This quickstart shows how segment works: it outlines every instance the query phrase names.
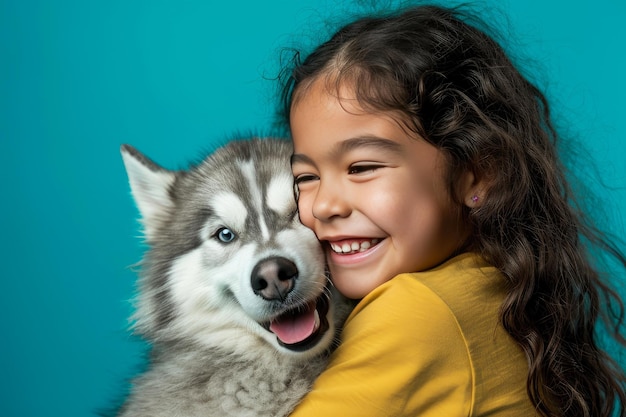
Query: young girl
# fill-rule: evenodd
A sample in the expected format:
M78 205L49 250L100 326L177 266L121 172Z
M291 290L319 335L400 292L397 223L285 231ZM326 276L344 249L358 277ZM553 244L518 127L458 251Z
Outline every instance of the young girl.
M291 71L284 96L294 144L292 164L301 221L313 230L325 247L333 283L345 296L361 300L345 325L341 342L329 365L292 416L625 416L625 378L619 366L598 347L595 331L599 317L607 317L616 338L621 342L623 304L594 268L587 251L589 243L596 244L626 266L626 257L591 227L573 206L568 185L556 152L557 137L544 96L516 70L499 45L485 33L466 23L459 11L425 5L381 18L365 18L345 26Z

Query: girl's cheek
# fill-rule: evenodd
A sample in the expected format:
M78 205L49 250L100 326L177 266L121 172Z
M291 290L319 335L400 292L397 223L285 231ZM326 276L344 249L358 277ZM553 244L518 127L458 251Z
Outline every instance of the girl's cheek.
M301 194L298 199L297 203L300 220L302 224L312 229L313 223L312 208L307 198Z

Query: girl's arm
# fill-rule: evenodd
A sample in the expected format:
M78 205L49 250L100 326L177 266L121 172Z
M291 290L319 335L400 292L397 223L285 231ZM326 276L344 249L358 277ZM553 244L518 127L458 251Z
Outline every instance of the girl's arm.
M348 416L469 416L472 404L473 388L472 368L464 340L454 316L443 301L429 289L406 273L397 277L378 288L361 301L349 318L342 334L342 343L332 357L328 367L317 380L312 390L292 413L291 417Z

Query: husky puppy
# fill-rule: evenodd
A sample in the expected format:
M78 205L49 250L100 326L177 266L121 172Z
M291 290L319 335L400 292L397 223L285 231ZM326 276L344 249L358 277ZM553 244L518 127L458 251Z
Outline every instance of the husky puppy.
M162 168L128 145L123 145L121 151L135 202L140 212L148 249L143 260L133 329L152 345L149 369L134 380L130 396L118 414L124 417L286 416L310 388L313 380L324 368L340 327L351 307L329 284L325 271L324 257L314 233L300 224L297 214L289 161L292 150L290 142L276 139L251 139L231 142L188 170L172 171Z

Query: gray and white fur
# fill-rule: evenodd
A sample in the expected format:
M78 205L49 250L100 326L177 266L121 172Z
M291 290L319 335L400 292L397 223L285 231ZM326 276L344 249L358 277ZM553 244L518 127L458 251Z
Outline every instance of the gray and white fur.
M188 170L172 171L162 168L126 144L121 150L133 197L139 210L148 248L143 259L133 320L134 330L152 345L148 370L133 380L131 394L117 415L125 417L285 416L290 412L310 388L317 375L324 369L342 323L351 305L332 288L326 275L324 257L314 233L300 224L297 213L289 161L292 149L288 141L276 139L251 139L231 142Z

